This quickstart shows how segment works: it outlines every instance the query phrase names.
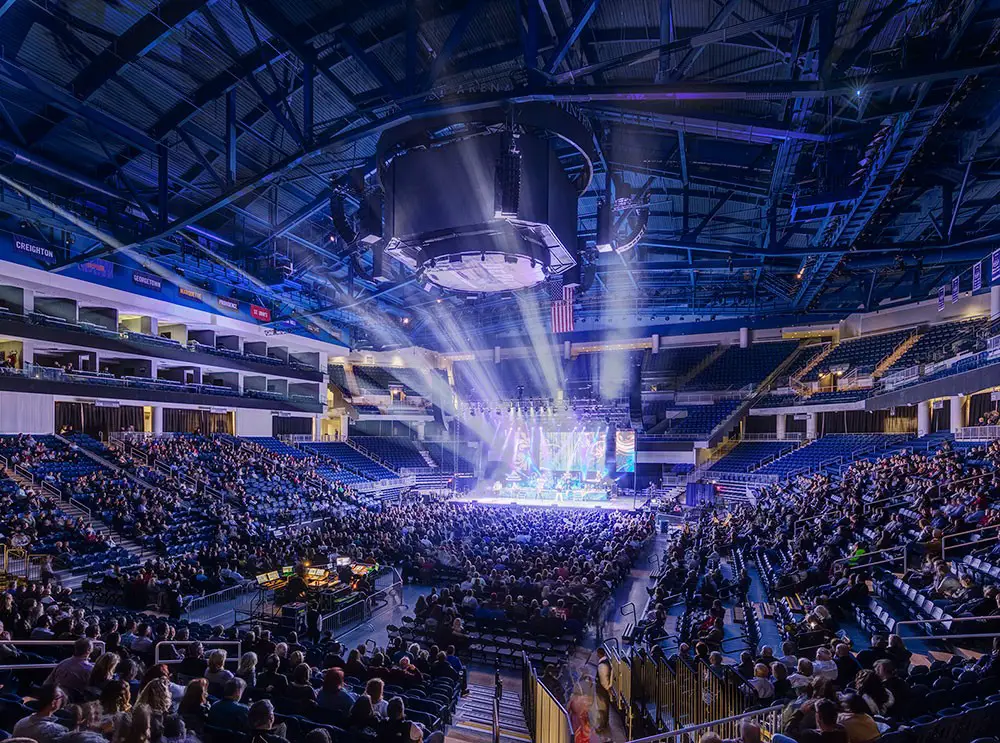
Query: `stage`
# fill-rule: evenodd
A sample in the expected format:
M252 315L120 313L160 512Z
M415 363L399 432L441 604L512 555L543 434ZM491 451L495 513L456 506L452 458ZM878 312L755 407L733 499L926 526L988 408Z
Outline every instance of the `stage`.
M631 495L611 500L594 501L572 500L564 500L560 501L536 498L521 500L489 494L478 495L475 493L451 498L452 502L475 503L487 505L513 505L525 507L538 507L574 509L632 510L642 505L644 501L636 501L634 507Z
M528 507L546 507L623 510L631 510L642 503L633 500L632 491L622 491L616 496L612 494L610 489L594 483L584 483L575 487L562 488L538 487L517 482L508 482L501 484L483 484L467 495L457 496L451 500L458 502L478 503L490 505L516 505Z

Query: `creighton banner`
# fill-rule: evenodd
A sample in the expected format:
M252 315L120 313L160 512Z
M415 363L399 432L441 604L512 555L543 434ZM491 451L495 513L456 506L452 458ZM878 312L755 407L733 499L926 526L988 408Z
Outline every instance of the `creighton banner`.
M50 264L55 263L56 259L54 250L46 245L35 239L20 235L12 235L14 250L20 252L30 255L42 262Z

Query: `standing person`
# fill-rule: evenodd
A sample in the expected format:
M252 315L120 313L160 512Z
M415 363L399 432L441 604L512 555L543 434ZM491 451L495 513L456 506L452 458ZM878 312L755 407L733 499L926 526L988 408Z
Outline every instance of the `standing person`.
M576 684L569 702L568 710L573 728L574 734L574 743L591 743L591 727L590 714L594 701L593 681L588 677L583 677Z
M609 734L609 719L611 702L612 680L612 666L603 647L597 650L598 659L595 692L595 697L597 716L595 732L603 736Z

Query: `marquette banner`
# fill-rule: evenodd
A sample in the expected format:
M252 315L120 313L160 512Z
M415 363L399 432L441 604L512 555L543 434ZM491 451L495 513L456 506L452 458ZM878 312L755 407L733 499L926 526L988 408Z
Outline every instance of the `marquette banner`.
M982 265L981 261L977 261L973 267L973 292L979 291L982 287Z
M945 286L940 286L938 292L938 312L943 311L945 307L945 302L946 290Z
M238 311L239 307L239 303L237 301L227 298L222 297L218 297L217 302L220 307L234 311Z
M32 238L19 235L13 235L13 244L14 250L30 255L40 261L48 264L55 263L56 259L55 253L53 249Z
M635 472L636 451L635 453L636 444L635 431L630 429L628 430L616 430L615 435L615 442L616 452L615 456L616 466L616 472Z
M113 278L114 272L113 264L107 260L99 259L93 259L79 264L79 271L103 278Z
M203 297L202 293L199 291L183 287L179 287L179 294L182 296L201 301Z
M959 301L960 287L960 277L957 276L952 279L951 286L951 300L953 304L957 303Z
M271 314L269 309L257 305L251 304L250 307L251 316L256 319L265 322L270 322L271 318Z
M991 282L997 282L1000 278L1000 248L991 254Z
M155 291L162 291L162 282L160 278L155 276L138 271L133 271L132 276L132 282L138 286Z

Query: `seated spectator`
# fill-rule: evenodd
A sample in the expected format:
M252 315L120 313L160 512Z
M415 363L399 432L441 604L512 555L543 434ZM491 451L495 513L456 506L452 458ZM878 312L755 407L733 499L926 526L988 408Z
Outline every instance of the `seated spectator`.
M184 658L179 665L178 674L183 678L191 679L205 676L208 665L204 655L204 648L201 642L194 642L186 646L184 653Z
M273 698L278 698L283 697L288 686L288 681L287 677L278 671L280 663L279 659L276 655L272 654L265 657L264 670L257 677L257 688L260 693L264 693Z
M332 668L324 672L323 686L316 698L316 702L320 707L342 715L347 716L357 698L352 693L344 689L344 674L342 669Z
M379 678L372 678L367 683L365 689L365 693L371 701L372 708L375 715L380 719L385 719L387 716L387 707L388 703L384 696L384 682Z
M235 675L246 683L248 688L253 689L256 685L256 669L258 658L257 653L251 652L246 652L241 656L238 668Z
M877 724L870 713L869 705L859 694L850 694L841 702L841 711L837 719L838 723L843 726L847 733L848 743L869 743L880 737L881 733Z
M358 740L375 739L378 733L379 718L374 714L372 700L364 694L357 698L350 711L346 729L352 740Z
M312 703L316 701L317 697L316 693L310 682L311 670L308 664L304 663L299 663L293 670L291 680L284 693L284 697L292 701L303 703Z
M98 703L98 719L96 729L109 737L119 725L123 716L131 711L131 696L130 687L127 682L117 679L110 679L103 687Z
M244 680L232 678L225 683L223 690L224 697L212 706L207 715L206 724L216 727L239 732L245 732L249 730L248 714L249 708L240 702L246 687Z
M762 663L757 663L754 668L754 675L748 682L755 692L758 700L765 701L775 698L775 688L770 679L770 670L766 664Z
M898 634L893 634L888 637L888 644L885 652L888 659L892 661L894 668L905 674L909 669L912 652L906 648L905 644L902 638Z
M821 647L816 650L815 660L813 662L813 673L814 677L824 678L836 682L839 672L838 668L832 657L830 649L825 647Z
M248 721L252 732L251 743L287 743L284 733L284 726L275 727L274 707L270 700L263 699L254 703L248 710Z
M74 644L72 657L60 662L51 672L45 682L48 685L57 685L64 689L79 695L83 695L89 684L93 666L89 659L93 651L93 644L88 638L80 638Z
M388 704L388 718L380 722L378 730L378 743L395 743L399 741L410 741L414 743L443 743L444 739L443 733L439 731L430 734L420 725L406 719L403 698L395 697Z
M201 677L188 683L183 697L178 707L178 714L183 720L187 729L194 735L199 736L203 734L209 711L211 707L208 700L208 681Z
M890 698L886 703L884 713L896 717L901 717L910 713L910 703L912 692L908 683L897 675L892 661L884 659L876 662L874 670Z
M207 669L204 675L209 684L209 693L217 695L221 692L224 684L233 678L234 674L223 667L227 659L227 652L222 649L215 649L209 655Z
M14 737L31 739L39 743L53 743L67 734L69 730L54 715L61 709L66 700L66 696L57 684L46 684L36 696L37 711L18 721L14 726L12 732Z
M844 689L853 681L857 674L861 670L861 666L851 652L850 646L845 643L838 643L835 647L835 656L834 660L837 670L836 683L839 688Z

